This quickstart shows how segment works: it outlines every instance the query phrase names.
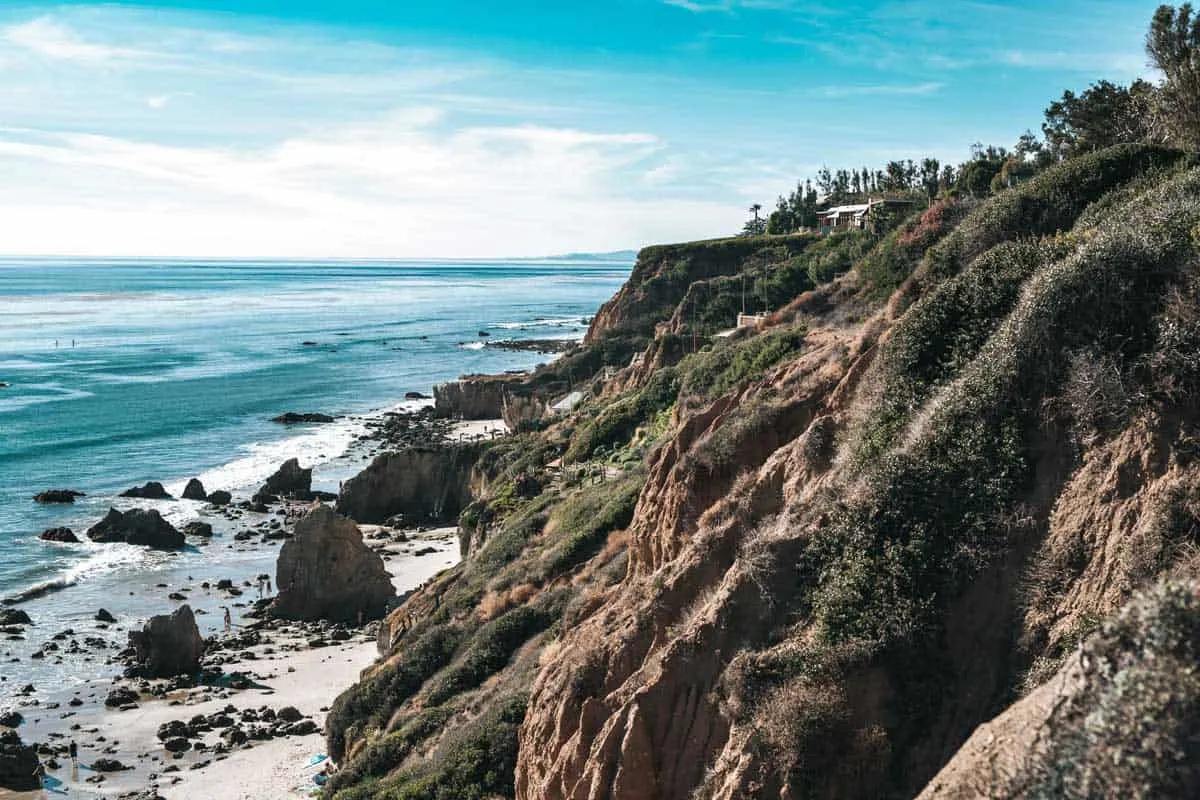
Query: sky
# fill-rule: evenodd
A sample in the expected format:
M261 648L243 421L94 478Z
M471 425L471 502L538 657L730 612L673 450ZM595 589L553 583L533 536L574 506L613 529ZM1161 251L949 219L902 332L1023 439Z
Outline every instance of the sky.
M472 258L604 251L735 233L756 201L768 206L820 167L878 167L893 158L964 160L973 142L1011 145L1025 129L1039 130L1043 108L1066 89L1080 90L1101 77L1120 82L1154 75L1145 63L1144 33L1158 0L851 0L817 3L792 0L424 0L195 0L112 3L5 3L0 3L0 255L310 258Z

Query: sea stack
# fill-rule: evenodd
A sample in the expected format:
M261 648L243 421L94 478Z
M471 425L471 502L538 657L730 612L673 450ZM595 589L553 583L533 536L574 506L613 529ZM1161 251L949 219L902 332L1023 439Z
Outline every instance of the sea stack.
M296 524L295 537L282 546L276 567L276 585L280 591L271 611L279 618L302 620L326 619L331 621L352 622L359 618L378 619L386 612L389 601L395 596L395 590L381 557L363 543L362 536L355 522L337 515L329 506L317 505Z

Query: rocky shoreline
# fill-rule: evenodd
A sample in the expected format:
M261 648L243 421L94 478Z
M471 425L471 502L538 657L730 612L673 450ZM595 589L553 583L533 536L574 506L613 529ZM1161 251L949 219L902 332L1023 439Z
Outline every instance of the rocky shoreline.
M0 776L25 769L32 751L48 775L47 792L68 791L74 797L178 798L300 796L315 788L307 762L322 755L324 715L335 694L357 679L359 671L373 662L381 606L338 614L327 605L313 608L309 596L289 613L270 614L271 605L285 611L281 597L300 583L294 578L277 595L263 586L274 570L260 573L256 567L243 575L218 578L192 574L178 585L155 584L149 597L166 594L164 614L141 628L138 620L97 608L88 623L50 632L19 607L0 610L0 631L12 641L42 642L29 658L52 664L75 658L95 664L102 677L80 686L23 686L0 716ZM178 532L153 509L112 510L90 539L123 541L171 550L183 546L184 532L202 547L221 543L264 560L298 545L306 520L324 513L319 525L338 528L357 542L347 545L372 555L386 588L380 596L406 595L459 559L456 530L415 524L403 530L404 516L357 528L325 507L309 505L338 496L311 490L311 472L289 461L251 498L234 503L227 493L205 494L194 480L184 493L225 502L204 507L209 521L194 522ZM387 452L433 451L495 436L504 429L502 423L454 422L422 409L410 413L386 412L366 423L366 431L352 446L345 458L367 460ZM204 653L191 672L157 678L143 647L152 647L151 625L173 626L182 614ZM152 482L124 494L137 499L172 500L160 484ZM226 611L230 623L201 640L194 618L211 631ZM277 575L300 568L280 557ZM72 741L79 747L79 761L73 765L67 750ZM272 782L251 788L264 771ZM358 574L336 576L335 580L358 580ZM138 645L122 647L122 634ZM180 642L171 640L165 647L178 651ZM62 532L55 541L70 541Z

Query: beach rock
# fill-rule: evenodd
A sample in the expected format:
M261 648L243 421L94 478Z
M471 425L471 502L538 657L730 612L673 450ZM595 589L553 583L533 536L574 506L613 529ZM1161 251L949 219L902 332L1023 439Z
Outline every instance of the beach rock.
M203 501L207 499L207 494L201 482L197 478L193 478L188 481L183 491L182 498L190 500Z
M168 752L177 753L185 752L191 748L191 744L186 738L180 737L175 737L166 740L163 746Z
M313 423L331 423L335 421L334 417L325 414L317 413L306 413L288 412L272 419L273 422L284 424Z
M271 476L267 480L255 495L254 501L258 503L268 502L279 497L289 497L300 500L310 499L312 470L301 468L297 459L293 458L283 463L277 471Z
M28 613L20 609L4 608L0 608L0 626L29 625L32 621Z
M73 503L76 497L85 496L84 493L72 490L62 489L53 489L34 495L33 499L37 502L43 504Z
M338 515L328 506L318 505L296 524L294 538L283 545L277 561L276 582L279 593L272 608L273 614L281 618L302 620L325 619L336 621L355 621L361 613L365 618L376 619L382 616L396 591L379 555L365 546L360 532L354 522Z
M109 691L105 699L105 706L111 708L117 708L134 703L138 700L139 696L137 692L125 687L117 687Z
M35 747L23 744L18 734L14 731L0 731L0 788L21 792L41 789L41 781L35 774L38 768L39 761Z
M233 581L230 579L219 579L216 584L216 589L221 590L228 591L234 589Z
M96 772L114 772L127 770L132 768L115 759L107 758L99 758L91 764L91 769Z
M278 710L276 717L285 722L297 722L304 717L299 710L292 706L284 706Z
M213 535L213 529L211 524L200 521L194 521L189 523L184 527L183 532L185 536L194 536L204 538L211 538Z
M416 391L408 391L404 396L406 400L423 400L432 399L430 396Z
M5 712L0 712L0 726L11 728L16 728L24 721L24 717L19 712L13 711L7 711Z
M244 744L248 741L248 737L245 731L240 728L227 728L221 732L220 737L223 740L230 746L239 746Z
M314 720L306 719L284 727L283 731L286 735L293 736L300 736L313 734L319 732L320 728Z
M63 543L78 543L79 539L70 528L62 527L45 529L38 537L42 540Z
M381 523L398 514L420 519L454 520L472 500L471 485L472 470L479 457L481 446L476 444L449 444L431 447L419 446L377 456L365 470L343 483L337 504L339 512L361 523Z
M130 631L129 644L135 651L135 659L140 673L146 677L169 677L182 674L192 674L198 671L205 644L199 632L192 609L185 604L169 615L159 615L150 618L141 631Z
M88 538L98 542L124 542L159 549L178 549L184 547L184 535L163 519L157 510L149 509L132 509L124 513L111 508L105 518L87 531Z
M115 623L117 620L110 612L103 608L100 608L94 617L98 621L108 623Z
M120 494L121 497L159 500L174 499L165 489L161 483L154 481L150 481L140 487L135 487L125 491Z
M222 490L218 490L211 493L207 496L207 500L212 504L218 506L222 506L229 505L232 500L232 496L228 491Z

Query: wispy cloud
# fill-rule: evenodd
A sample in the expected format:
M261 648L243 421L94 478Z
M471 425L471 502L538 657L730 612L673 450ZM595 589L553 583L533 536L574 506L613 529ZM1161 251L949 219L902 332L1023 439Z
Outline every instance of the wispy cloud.
M831 86L817 87L812 91L816 94L830 98L864 97L875 96L910 96L929 95L939 92L945 85L940 82L926 82L915 84L890 84Z
M996 61L1010 66L1033 69L1077 71L1103 75L1115 72L1123 74L1150 72L1145 54L1130 52L1102 53L1086 51L1044 51L1008 50L998 54Z
M71 29L48 16L44 16L3 29L2 34L4 40L50 59L70 61L95 62L122 59L139 59L153 56L153 52L129 48L88 42Z

